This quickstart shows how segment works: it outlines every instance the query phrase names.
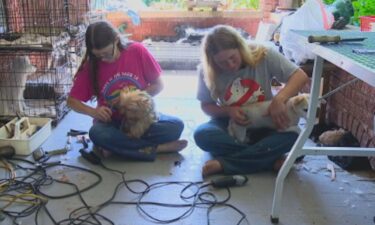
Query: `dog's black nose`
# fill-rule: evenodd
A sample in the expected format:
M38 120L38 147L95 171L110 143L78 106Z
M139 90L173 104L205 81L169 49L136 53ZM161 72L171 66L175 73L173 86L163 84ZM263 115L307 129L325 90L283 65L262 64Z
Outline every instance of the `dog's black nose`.
M307 112L309 110L307 109L303 109L304 112Z

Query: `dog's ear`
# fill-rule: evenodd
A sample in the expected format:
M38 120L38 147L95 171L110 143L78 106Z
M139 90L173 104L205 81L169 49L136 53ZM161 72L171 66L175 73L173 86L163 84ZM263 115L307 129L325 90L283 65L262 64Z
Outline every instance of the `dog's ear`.
M309 95L307 94L302 94L297 96L296 96L292 98L293 104L291 105L296 106L297 106L301 104L304 105L308 105L309 97Z
M291 103L292 103L291 106L293 110L294 111L298 113L296 114L301 114L301 116L305 115L307 113L308 109L308 105L309 95L307 94L300 94L302 95L295 96L290 99Z
M296 106L302 102L303 100L304 102L304 96L299 95L294 97L293 96L292 101L293 105Z

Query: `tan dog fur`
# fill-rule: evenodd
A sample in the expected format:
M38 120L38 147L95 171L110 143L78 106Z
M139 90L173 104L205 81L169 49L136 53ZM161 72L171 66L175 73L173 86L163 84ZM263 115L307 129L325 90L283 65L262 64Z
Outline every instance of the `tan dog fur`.
M154 102L152 98L146 91L136 90L132 91L122 90L119 97L119 100L116 106L120 113L123 117L121 124L121 130L131 138L139 138L148 130L152 123L156 122L158 120Z
M233 137L238 141L242 143L246 143L246 130L250 128L268 128L277 129L270 116L264 116L267 112L268 108L271 103L271 99L270 101L259 102L247 105L242 107L246 115L250 122L247 126L243 126L236 123L232 120L229 121L228 130L229 134ZM295 96L289 99L286 104L287 108L288 118L289 116L290 123L288 127L285 131L294 131L299 133L300 131L298 124L300 117L306 118L309 100L309 94L300 94L302 95Z
M337 130L331 130L323 132L319 137L319 141L320 143L325 145L332 146L337 145L340 140L340 139L348 132L341 128Z

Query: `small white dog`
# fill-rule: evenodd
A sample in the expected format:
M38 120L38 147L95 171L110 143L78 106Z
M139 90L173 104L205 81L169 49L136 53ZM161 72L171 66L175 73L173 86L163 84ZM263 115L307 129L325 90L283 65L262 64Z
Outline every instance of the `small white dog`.
M153 100L151 96L145 91L137 90L130 91L123 89L120 94L118 103L116 105L119 112L123 117L121 124L121 130L130 137L135 138L140 138L148 129L152 124L158 120L157 114L155 110L155 105Z
M250 122L247 126L243 126L238 124L232 120L229 121L228 130L229 134L233 137L238 141L242 143L246 143L246 133L247 129L252 128L268 128L277 129L270 116L264 116L266 113L271 102L271 100L267 101L259 102L243 106L241 106ZM289 127L285 131L294 131L299 133L300 131L298 124L300 117L306 118L308 107L309 98L309 94L300 94L302 95L295 96L289 99L286 104L288 112L287 111L290 122Z
M3 65L0 67L2 72L0 72L0 115L3 116L15 115L18 113L24 116L26 107L25 100L23 96L24 91L26 86L28 76L36 72L37 68L31 64L30 57L22 55L21 56L17 56L13 59L11 61L7 67L7 65ZM3 64L5 64L7 60L5 56Z

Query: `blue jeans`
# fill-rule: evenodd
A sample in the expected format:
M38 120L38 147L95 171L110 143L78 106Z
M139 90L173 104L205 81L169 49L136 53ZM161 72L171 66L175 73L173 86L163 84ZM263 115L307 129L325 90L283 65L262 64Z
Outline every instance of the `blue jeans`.
M147 161L153 161L156 156L156 147L160 144L178 140L184 128L183 122L177 118L169 115L159 114L159 121L151 125L151 126L140 139L130 138L119 129L120 123L119 121L114 121L111 123L96 122L90 129L89 134L90 138L95 145L125 158Z
M275 130L268 130L267 135L259 138L254 144L245 144L236 142L234 138L227 133L228 119L224 118L219 119L213 119L208 122L201 125L195 130L194 136L196 144L203 150L211 153L222 165L224 174L244 174L257 172L267 170L271 170L275 161L291 149L299 134L292 132L279 132ZM254 130L250 132L258 132Z

